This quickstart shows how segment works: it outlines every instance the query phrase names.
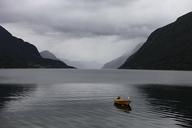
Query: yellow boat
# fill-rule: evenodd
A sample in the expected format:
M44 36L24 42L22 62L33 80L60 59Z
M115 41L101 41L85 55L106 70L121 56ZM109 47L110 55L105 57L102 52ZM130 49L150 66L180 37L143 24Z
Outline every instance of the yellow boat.
M125 99L119 96L118 97L114 99L114 103L115 105L124 106L129 106L131 102L130 98L128 96L128 99Z

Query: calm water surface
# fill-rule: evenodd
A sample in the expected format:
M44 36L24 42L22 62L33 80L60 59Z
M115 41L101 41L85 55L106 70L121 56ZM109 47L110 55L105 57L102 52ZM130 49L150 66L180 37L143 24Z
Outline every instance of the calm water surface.
M97 70L61 70L51 69L47 70L27 69L13 70L0 70L0 128L65 128L63 127L70 128L181 128L192 127L192 104L191 100L192 96L192 72L143 71L127 70L129 71L105 70L101 71ZM132 100L131 106L133 111L118 108L113 105L113 98L119 95L126 97L130 96Z

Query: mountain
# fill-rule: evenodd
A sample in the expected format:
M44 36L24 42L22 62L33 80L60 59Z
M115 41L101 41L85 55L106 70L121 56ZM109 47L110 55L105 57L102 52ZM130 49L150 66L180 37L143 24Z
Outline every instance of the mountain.
M105 69L118 69L121 65L125 63L125 62L131 54L134 54L137 50L138 52L139 48L144 44L141 43L139 44L135 47L136 48L132 50L134 51L130 52L132 53L128 52L121 56L105 64L102 68Z
M46 59L42 58L39 52L35 46L18 38L13 36L5 29L1 26L0 27L0 68L71 68L73 67L69 66L62 62L57 60Z
M192 12L189 13L179 18L174 22L168 25L158 29L151 34L144 45L140 48L138 52L137 52L127 59L125 63L119 68L124 69L145 69L166 70L192 70Z
M82 61L78 61L72 60L62 59L66 64L70 65L79 69L94 69L98 67L98 65L102 65L98 63L97 62L87 61L86 62ZM55 60L61 60L57 58L54 54L47 50L40 52L41 57L43 58Z
M40 52L41 57L47 59L55 60L59 60L54 54L49 51L45 50L45 51Z
M117 69L119 67L127 60L128 56L126 53L125 55L123 55L105 64L102 68L105 69Z

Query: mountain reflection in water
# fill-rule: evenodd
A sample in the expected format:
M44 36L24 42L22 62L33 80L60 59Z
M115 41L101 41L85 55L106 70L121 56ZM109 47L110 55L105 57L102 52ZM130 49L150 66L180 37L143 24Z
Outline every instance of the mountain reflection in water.
M139 86L139 90L146 96L146 99L152 109L152 110L154 113L158 113L160 117L165 118L171 118L178 122L176 125L183 127L192 127L192 103L190 98L192 97L192 87L164 85L154 85L150 84L152 85L143 85Z
M6 108L6 104L12 101L21 100L21 99L29 96L31 92L35 91L35 85L25 84L26 85L22 84L0 84L0 112L5 106Z

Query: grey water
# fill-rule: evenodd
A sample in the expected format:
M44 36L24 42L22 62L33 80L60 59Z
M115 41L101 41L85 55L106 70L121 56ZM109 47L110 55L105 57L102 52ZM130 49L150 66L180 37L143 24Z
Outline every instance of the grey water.
M70 128L181 128L192 127L192 104L191 100L192 96L192 72L176 71L158 71L136 70L72 70L50 69L4 69L0 71L0 128L65 128L63 127ZM118 95L125 97L131 97L131 110L119 108L113 105L113 99Z

